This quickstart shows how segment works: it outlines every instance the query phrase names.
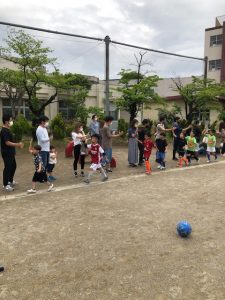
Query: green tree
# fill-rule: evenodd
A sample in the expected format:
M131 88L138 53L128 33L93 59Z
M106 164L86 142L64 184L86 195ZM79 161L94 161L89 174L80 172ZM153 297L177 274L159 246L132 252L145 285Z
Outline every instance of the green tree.
M66 73L65 75L61 75L61 80L62 84L61 87L61 91L65 93L66 91L66 101L69 107L71 112L73 115L73 119L79 120L83 123L86 124L89 112L87 107L85 105L86 98L91 87L91 82L86 76L79 74Z
M157 75L151 76L144 76L141 72L141 67L147 63L143 63L143 58L144 54L140 53L140 57L138 60L136 56L137 66L137 71L129 70L122 69L119 75L121 76L120 83L122 86L117 89L122 95L116 100L116 104L118 108L127 111L130 115L130 122L136 117L138 113L143 107L150 108L152 103L165 104L164 100L156 93L155 94L154 88L157 87L157 84L160 79Z
M18 70L5 69L0 71L0 82L4 88L6 94L12 103L16 105L17 101L26 95L25 100L30 110L36 118L43 114L46 107L47 106L52 103L58 101L57 94L62 93L70 104L75 116L79 113L82 115L82 110L85 110L85 100L92 83L86 76L79 74L65 73L67 74L61 74L56 66L58 59L50 57L52 50L47 47L43 47L43 42L35 38L21 30L19 31L12 30L8 34L6 41L7 46L0 48L3 58L14 63ZM52 93L48 99L42 100L38 99L38 93L44 85L47 86L52 87ZM12 91L16 93L17 99L12 92ZM52 72L48 71L52 69Z
M18 67L16 71L10 70L11 76L14 72L14 77L20 77L19 83L22 84L21 89L26 93L26 102L32 113L37 117L43 113L46 106L53 102L57 95L59 86L58 77L58 72L55 72L56 58L49 57L52 50L47 47L43 47L43 42L34 38L30 35L21 30L19 31L11 30L8 34L6 41L7 46L0 48L2 56L5 60L13 62ZM52 94L48 99L41 102L37 97L37 93L44 84L54 87L54 90ZM47 72L53 66L54 72Z
M211 110L216 110L218 111L222 109L221 103L218 98L225 95L225 85L223 84L216 83L215 80L209 79L204 79L192 76L192 83L185 85L183 85L180 79L172 79L175 85L177 90L181 96L185 104L185 115L186 119L190 122L194 119L195 115L201 112L205 112Z
M14 118L18 115L20 114L20 107L22 106L23 102L23 98L25 93L25 89L24 89L21 71L17 71L8 69L6 68L2 68L4 69L0 69L0 91L4 93L8 98L10 105L12 109L12 117Z
M181 107L175 104L174 103L171 109L168 109L166 106L161 108L158 108L159 113L159 117L164 117L169 125L172 125L173 122L175 117L178 117L183 118L182 113Z

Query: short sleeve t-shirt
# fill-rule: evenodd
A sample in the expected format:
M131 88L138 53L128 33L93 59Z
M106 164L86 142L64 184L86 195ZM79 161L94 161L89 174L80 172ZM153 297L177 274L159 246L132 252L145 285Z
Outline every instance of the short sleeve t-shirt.
M187 136L186 138L187 146L187 150L190 151L195 152L196 148L196 139L195 137Z
M185 148L186 144L187 144L185 139L179 139L178 144L178 152L180 153L184 153L185 152Z
M15 147L13 147L6 145L7 140L8 141L13 142L13 137L11 132L8 128L2 127L0 134L1 142L1 153L4 154L11 155L15 155Z
M208 134L206 135L207 139L207 146L211 147L215 147L216 145L216 137L213 135Z
M183 130L181 126L179 126L179 124L175 122L173 125L174 131L174 133L176 137L174 137L179 139L180 137L180 135L182 131Z
M89 150L89 152L91 156L91 163L95 164L99 164L101 160L101 154L105 153L104 152L104 151L100 145L98 144L91 144L87 146Z
M151 155L152 149L154 146L154 144L152 140L146 140L143 142L144 148L144 157L149 157Z
M144 142L145 136L146 132L147 134L147 129L143 127L141 127L138 131L138 139L143 142Z
M72 132L72 137L74 144L74 146L82 144L81 143L81 139L77 136L81 136L77 133L75 132Z
M108 149L112 148L112 137L110 129L108 126L104 126L101 130L100 132L101 136L101 140L102 148L104 149Z
M164 124L160 123L159 123L156 128L156 139L160 139L160 135L163 131L164 133L165 128Z
M41 155L40 154L34 155L33 161L34 160L35 171L37 172L39 168L39 164L41 163L41 168L43 172L44 170L44 168Z
M165 152L166 148L168 144L166 140L164 139L165 140L161 139L158 139L157 142L157 147L159 152Z

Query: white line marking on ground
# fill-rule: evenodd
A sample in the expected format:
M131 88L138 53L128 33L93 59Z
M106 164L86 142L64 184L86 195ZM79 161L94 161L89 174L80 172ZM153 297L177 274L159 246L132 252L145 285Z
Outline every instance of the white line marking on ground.
M78 184L67 185L67 186L56 187L51 193L64 191L74 189L83 188L87 188L90 186L98 186L98 185L110 183L120 181L126 181L130 179L145 177L147 178L147 175L143 173L144 174L131 175L124 177L123 177L112 179L106 182L93 182L88 185L84 183ZM214 163L206 164L190 166L188 167L178 168L174 168L167 170L152 173L151 176L156 176L160 174L161 174L184 171L198 168L202 168L214 166L221 164L225 164L225 160ZM46 190L43 190L39 191L35 194L20 193L16 194L7 194L3 196L0 197L0 202L10 200L21 198L30 197L37 195L46 194L47 192Z

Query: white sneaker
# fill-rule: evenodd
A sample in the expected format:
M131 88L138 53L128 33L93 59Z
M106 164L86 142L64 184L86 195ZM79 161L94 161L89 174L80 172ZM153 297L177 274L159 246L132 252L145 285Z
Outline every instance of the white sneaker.
M160 169L161 169L161 165L158 165L157 168Z
M8 192L10 192L14 191L14 188L12 186L8 185L4 187L4 190Z
M52 183L48 188L47 192L48 190L48 192L52 191L52 190L54 186Z
M208 160L205 162L209 163L212 161Z
M28 194L32 194L36 193L36 189L31 189L27 190L27 192Z
M17 185L17 182L13 180L13 182L8 182L8 186L9 185L13 187Z

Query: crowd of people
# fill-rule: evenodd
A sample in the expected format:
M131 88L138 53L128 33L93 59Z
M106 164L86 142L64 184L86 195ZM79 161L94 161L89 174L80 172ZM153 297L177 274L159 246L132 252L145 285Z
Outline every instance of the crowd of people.
M225 126L220 126L218 131L211 129L207 129L201 130L200 124L196 121L184 128L182 126L182 120L178 117L175 118L171 128L165 128L165 120L162 116L156 126L154 135L152 135L150 124L148 119L144 119L140 125L138 120L134 119L131 123L127 133L128 145L128 163L129 167L145 166L145 171L148 176L152 171L150 160L153 148L156 152L155 162L158 163L158 169L163 170L166 168L166 155L168 144L166 133L170 131L173 138L173 150L172 159L177 161L177 167L189 166L193 160L199 163L201 153L206 154L207 162L211 162L212 156L216 161L220 152L225 157ZM105 117L104 123L101 127L97 117L95 114L92 118L88 133L86 134L81 123L77 121L71 134L74 158L73 165L74 177L82 176L86 184L90 183L91 177L96 171L100 172L103 181L108 180L108 176L112 171L111 167L112 157L112 142L113 138L123 136L123 132L113 132L110 127L113 121L113 117L109 116ZM36 185L38 182L47 184L47 191L51 192L54 186L53 181L57 179L53 174L54 168L57 162L57 152L55 148L51 143L53 136L48 133L49 119L45 115L39 118L39 125L36 131L37 144L33 145L32 139L29 146L29 152L33 155L34 171L31 188L26 193L36 193ZM1 152L4 164L3 177L3 187L5 191L10 192L14 190L15 183L14 178L16 169L15 148L24 148L23 142L15 143L10 128L14 123L10 115L3 115L3 124L0 135L1 141ZM85 173L85 159L90 154L91 160L89 171ZM217 147L217 138L221 142L219 148ZM80 164L80 172L77 171Z

